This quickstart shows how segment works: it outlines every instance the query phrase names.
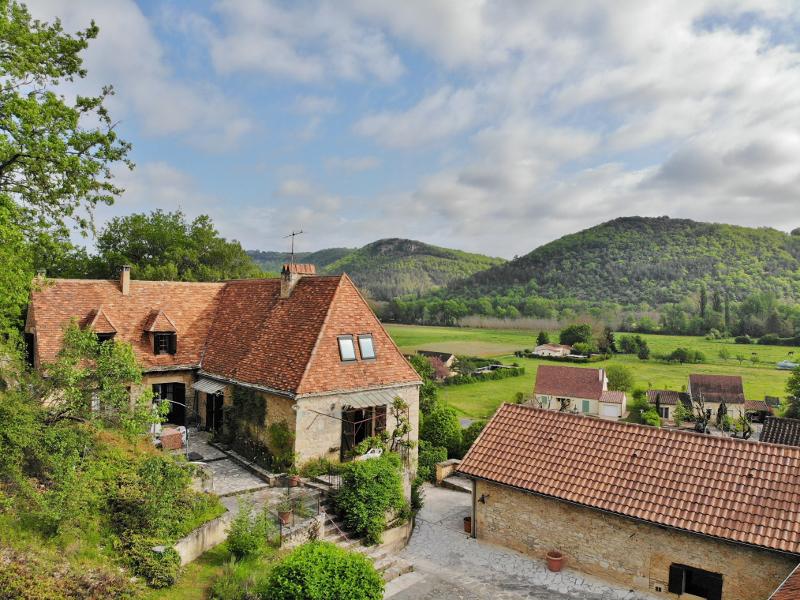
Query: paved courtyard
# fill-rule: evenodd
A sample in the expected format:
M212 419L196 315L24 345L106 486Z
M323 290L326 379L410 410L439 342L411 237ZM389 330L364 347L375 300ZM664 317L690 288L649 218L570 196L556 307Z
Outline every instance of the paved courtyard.
M543 562L529 559L518 553L476 541L463 532L463 517L470 514L471 494L425 485L425 505L417 517L415 529L409 544L399 555L414 564L415 571L391 581L387 586L385 597L394 600L431 600L444 598L463 600L652 600L653 596L611 586L601 581L568 569L558 573L548 572Z

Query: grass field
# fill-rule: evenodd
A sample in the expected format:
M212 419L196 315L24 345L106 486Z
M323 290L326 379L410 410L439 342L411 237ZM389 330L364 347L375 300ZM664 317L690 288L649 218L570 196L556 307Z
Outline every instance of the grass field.
M535 383L536 370L539 364L561 364L537 359L518 359L513 356L513 350L535 347L536 332L524 331L389 325L387 329L402 351L409 353L422 349L447 351L455 353L498 357L506 362L517 361L526 368L526 374L522 377L442 388L441 394L463 417L484 418L490 416L501 403L513 401L518 391L530 396ZM634 374L636 386L680 390L686 385L689 373L733 374L742 376L746 395L750 399L763 399L764 395L783 396L789 372L775 369L775 363L790 356L789 352L796 350L800 357L800 349L776 346L738 345L729 340L707 340L699 337L681 336L644 335L653 354L667 353L681 346L703 351L708 363L695 365L668 364L654 360L642 361L632 355L618 355L609 360L589 365L575 365L593 368L615 364L622 364L630 367ZM722 347L727 347L732 357L741 355L746 358L741 363L734 358L724 360L718 356ZM749 360L752 352L758 356L759 362L754 364Z

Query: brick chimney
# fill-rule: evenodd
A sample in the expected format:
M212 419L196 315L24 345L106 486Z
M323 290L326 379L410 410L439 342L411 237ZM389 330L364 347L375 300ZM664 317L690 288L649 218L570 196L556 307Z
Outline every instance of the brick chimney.
M131 267L127 265L121 266L120 277L120 288L122 295L127 296L130 294L130 271Z
M289 298L298 281L305 276L311 276L315 275L315 266L311 264L303 264L287 263L283 265L281 273L281 298Z

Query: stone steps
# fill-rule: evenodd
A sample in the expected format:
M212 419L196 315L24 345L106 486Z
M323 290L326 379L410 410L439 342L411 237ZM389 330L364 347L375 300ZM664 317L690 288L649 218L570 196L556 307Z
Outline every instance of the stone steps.
M461 492L470 493L472 492L472 483L468 478L458 475L451 475L442 480L439 486Z

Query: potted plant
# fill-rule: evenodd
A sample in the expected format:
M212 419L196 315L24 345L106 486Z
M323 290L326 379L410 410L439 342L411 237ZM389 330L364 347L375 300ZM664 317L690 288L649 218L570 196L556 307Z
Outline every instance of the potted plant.
M296 453L292 455L291 463L287 470L288 484L289 487L295 487L299 486L301 481L297 464L297 455Z
M293 510L293 506L291 500L287 498L283 500L277 504L276 509L278 513L278 517L283 525L289 525L292 517Z
M549 571L554 572L560 572L563 566L564 560L564 555L560 552L556 550L552 550L547 552L546 559L547 567Z

